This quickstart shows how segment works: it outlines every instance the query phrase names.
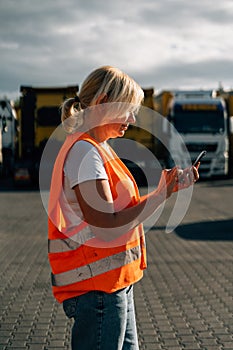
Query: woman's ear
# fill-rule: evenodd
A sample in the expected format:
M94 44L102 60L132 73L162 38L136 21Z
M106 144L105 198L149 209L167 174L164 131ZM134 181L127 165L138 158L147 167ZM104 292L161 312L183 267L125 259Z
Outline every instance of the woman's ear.
M100 104L107 103L108 99L108 97L106 93L101 94L96 100L96 103L94 104Z

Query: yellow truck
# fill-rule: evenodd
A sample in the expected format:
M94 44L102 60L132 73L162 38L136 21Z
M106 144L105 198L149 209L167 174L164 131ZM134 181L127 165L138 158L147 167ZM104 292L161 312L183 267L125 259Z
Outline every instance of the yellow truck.
M38 173L41 156L46 143L52 133L61 122L60 113L60 105L66 98L73 97L76 95L79 89L78 85L73 86L55 87L41 87L21 86L20 89L21 94L20 101L20 105L18 111L18 124L19 126L17 150L15 160L14 179L16 183L22 181L29 181L33 183L38 183Z

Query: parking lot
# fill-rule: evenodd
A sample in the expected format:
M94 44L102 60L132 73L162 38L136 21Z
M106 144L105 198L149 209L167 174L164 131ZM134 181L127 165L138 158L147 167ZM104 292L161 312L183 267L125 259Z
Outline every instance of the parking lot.
M135 285L135 298L140 349L189 350L203 349L210 350L233 350L233 323L232 319L233 303L232 299L233 281L233 179L229 180L203 181L196 184L192 196L190 205L183 219L172 232L166 233L167 225L172 209L176 203L177 197L168 200L157 222L150 221L146 235L148 255L148 267L142 280ZM1 297L0 310L0 349L5 350L12 349L47 350L70 349L70 341L71 321L66 318L60 305L52 297L50 283L50 271L47 258L47 220L45 211L38 191L5 189L2 185L0 195L0 248L1 276L0 293Z

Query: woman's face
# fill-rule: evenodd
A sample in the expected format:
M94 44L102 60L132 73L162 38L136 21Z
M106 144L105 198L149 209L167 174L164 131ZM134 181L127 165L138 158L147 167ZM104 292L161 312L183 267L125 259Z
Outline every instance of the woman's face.
M103 125L104 126L100 127L104 129L102 130L105 134L107 138L106 139L121 137L123 137L128 128L129 124L131 124L135 123L136 120L134 115L132 112L128 112L124 117L118 119L118 121L116 122L111 123Z

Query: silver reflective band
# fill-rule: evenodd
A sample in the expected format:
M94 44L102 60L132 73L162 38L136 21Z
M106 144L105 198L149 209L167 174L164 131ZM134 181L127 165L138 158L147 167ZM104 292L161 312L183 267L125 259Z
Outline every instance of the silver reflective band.
M84 245L87 241L95 236L91 231L89 226L86 226L86 227L74 235L73 234L72 238L61 239L49 240L48 243L48 252L51 253L58 253L67 252L79 248L83 243Z
M57 274L52 274L52 285L59 287L83 281L96 276L118 268L126 265L140 258L141 254L141 248L142 247L138 246L122 252L116 254L102 259L87 265L65 272Z

